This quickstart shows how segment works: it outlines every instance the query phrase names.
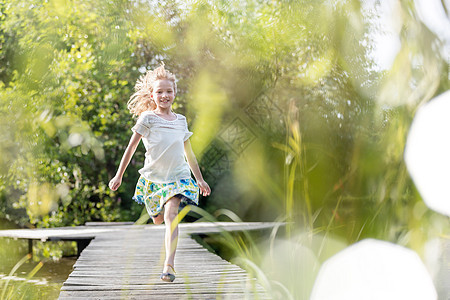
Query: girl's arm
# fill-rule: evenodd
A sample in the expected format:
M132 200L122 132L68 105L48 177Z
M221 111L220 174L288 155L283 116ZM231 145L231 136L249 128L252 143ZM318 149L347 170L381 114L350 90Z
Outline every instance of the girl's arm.
M120 164L115 176L111 180L109 183L109 187L114 191L118 189L121 184L122 180L122 177L131 159L134 154L137 147L142 137L143 136L138 133L134 132L126 149L121 160Z
M198 163L192 149L190 142L190 140L189 139L184 142L184 148L187 160L188 163L193 173L201 192L203 196L207 196L211 194L211 190L209 186L204 180L201 172L199 168Z

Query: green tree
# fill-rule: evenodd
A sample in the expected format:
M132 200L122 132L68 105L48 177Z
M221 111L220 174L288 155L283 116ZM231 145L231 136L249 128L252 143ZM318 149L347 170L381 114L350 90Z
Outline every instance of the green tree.
M372 46L370 28L359 1L324 2L318 1L200 1L187 4L177 1L101 1L95 4L81 1L27 1L13 0L1 5L0 50L1 110L2 115L0 195L3 216L40 226L78 225L90 220L135 220L143 209L131 201L138 170L143 161L143 151L138 151L125 176L123 188L117 193L108 190L106 184L113 175L128 141L133 120L126 109L126 103L140 74L164 61L179 78L175 109L187 116L194 133L192 143L215 193L201 205L211 211L220 208L229 208L245 219L272 219L282 215L309 228L333 229L353 242L363 236L381 236L394 240L410 231L408 218L419 199L408 176L402 160L403 147L408 127L417 106L448 87L448 65L436 49L441 46L439 39L420 22L409 1L402 1L405 29L401 32L402 48L391 70L379 72L369 54ZM377 226L379 218L393 225L385 228ZM422 64L413 63L411 56L422 58Z

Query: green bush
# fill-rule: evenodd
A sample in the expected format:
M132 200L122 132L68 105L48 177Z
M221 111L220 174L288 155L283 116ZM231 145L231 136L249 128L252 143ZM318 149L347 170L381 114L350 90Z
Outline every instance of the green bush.
M403 161L403 150L408 129L417 106L448 88L448 64L441 55L439 39L421 23L408 1L401 2L405 30L400 33L402 48L390 70L379 70L371 54L374 43L370 34L370 24L357 1L343 1L332 5L325 1L198 1L187 5L177 1L102 1L94 3L83 1L11 1L0 4L0 125L0 216L24 225L43 227L79 225L87 221L137 220L143 208L130 199L145 155L140 147L125 174L123 185L118 192L111 192L106 185L113 176L128 142L134 121L126 109L126 103L140 74L164 61L179 78L175 110L186 115L194 134L191 140L206 179L212 185L213 195L199 203L209 211L227 207L246 220L274 220L279 217L293 221L295 225L318 231L334 232L352 242L368 235L417 245L426 238L427 233L421 229L423 219L438 218L424 207L406 171Z

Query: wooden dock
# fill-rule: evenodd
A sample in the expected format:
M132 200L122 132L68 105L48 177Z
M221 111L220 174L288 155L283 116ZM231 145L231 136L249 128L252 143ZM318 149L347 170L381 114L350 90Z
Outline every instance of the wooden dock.
M190 236L194 234L218 233L224 231L238 231L264 229L268 229L281 225L277 223L196 223L180 223L180 234L175 263L177 279L172 283L166 283L159 280L164 258L164 225L132 225L128 223L89 223L85 226L45 229L0 230L0 237L18 238L47 241L58 240L68 240L87 241L84 249L75 264L74 269L62 287L59 299L231 299L269 299L263 288L243 269L222 259L199 244ZM440 299L450 299L450 242L448 237L442 239L442 254L439 261L441 267L435 279L436 286Z
M164 226L132 227L118 231L99 234L81 254L74 266L74 270L62 287L59 299L218 299L227 299L231 298L242 299L267 299L263 289L241 268L224 260L207 250L190 237L191 233L219 232L223 227L218 224L214 226L210 223L180 224L180 234L175 263L176 273L176 280L172 283L162 282L159 277L162 271L164 256ZM230 223L225 225L226 230L236 230L266 228L269 226L260 223L254 224Z
M176 279L173 283L167 283L160 280L164 257L164 225L135 225L119 224L106 226L106 224L89 224L79 227L52 229L18 230L8 230L0 231L0 236L44 240L83 240L88 241L74 266L74 270L62 286L59 299L224 299L269 299L263 288L243 269L221 258L203 247L192 238L192 234L218 233L224 231L238 231L273 228L276 223L239 223L227 222L221 223L183 223L179 225L180 232L175 261Z

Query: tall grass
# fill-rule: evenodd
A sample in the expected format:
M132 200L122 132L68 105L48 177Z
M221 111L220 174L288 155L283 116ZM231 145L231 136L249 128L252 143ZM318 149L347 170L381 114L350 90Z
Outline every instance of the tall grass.
M42 267L44 262L39 262L27 275L26 279L22 283L18 284L10 284L11 278L14 274L21 266L32 258L31 254L27 254L27 255L17 262L10 272L6 280L0 285L0 289L3 291L1 295L0 300L19 299L23 299L28 296L27 293L27 287L24 291L23 289L29 279L30 280Z
M408 175L403 159L403 149L411 120L412 111L407 109L394 110L388 124L378 123L377 135L372 135L363 127L354 132L354 141L346 147L349 155L341 157L337 154L330 154L325 144L314 144L306 140L301 130L298 111L292 102L286 120L286 140L284 144L274 143L272 150L263 149L258 151L280 151L284 157L283 179L281 188L284 197L278 201L283 204L284 212L275 220L285 222L286 232L279 230L280 226L275 227L266 242L259 243L248 233L236 236L224 231L214 239L235 253L234 261L250 272L274 299L308 299L310 295L316 276L323 262L344 248L364 238L375 238L406 246L421 254L427 241L441 234L440 229L446 222L445 218L438 216L425 208ZM326 189L317 194L317 182L312 173L320 169L323 162L311 161L317 151L340 163L349 166L339 172L333 171L328 173L319 170L318 174L334 184L320 184ZM213 216L196 207L191 210L201 215L205 221L216 222L216 217L225 216L234 221L241 221L235 212L221 209ZM363 124L376 124L380 113L374 110L371 121L364 120ZM268 185L263 185L257 192L262 194L267 193ZM249 158L265 156L258 153L252 153ZM271 178L276 178L278 174L271 174ZM257 176L266 176L266 171ZM330 165L330 169L338 168Z

